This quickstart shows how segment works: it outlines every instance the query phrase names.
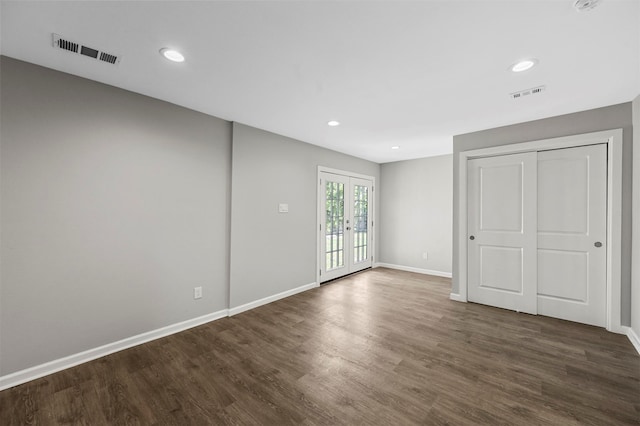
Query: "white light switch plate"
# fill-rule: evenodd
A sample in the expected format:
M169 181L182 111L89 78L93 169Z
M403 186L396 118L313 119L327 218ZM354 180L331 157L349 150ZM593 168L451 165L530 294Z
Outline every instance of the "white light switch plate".
M283 203L279 204L279 208L278 209L279 213L288 213L289 209L289 208L288 204L281 204Z

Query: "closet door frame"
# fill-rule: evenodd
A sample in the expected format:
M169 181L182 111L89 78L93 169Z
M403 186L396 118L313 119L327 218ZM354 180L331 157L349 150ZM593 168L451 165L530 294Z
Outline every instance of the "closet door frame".
M520 143L460 152L458 168L458 251L454 254L458 260L456 269L460 292L449 295L452 300L467 302L468 268L467 217L467 163L468 159L500 155L601 144L607 144L607 274L606 329L611 332L625 334L628 328L621 325L621 259L622 255L621 244L622 239L621 224L622 202L622 155L623 133L622 128L605 131Z

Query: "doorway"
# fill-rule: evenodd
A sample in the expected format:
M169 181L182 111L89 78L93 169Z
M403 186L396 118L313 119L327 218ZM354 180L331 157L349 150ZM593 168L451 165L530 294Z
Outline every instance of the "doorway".
M318 226L319 236L319 271L320 283L371 267L373 263L373 240L372 236L373 216L373 178L326 171L319 171L319 185L318 200L319 222Z
M622 128L598 132L504 145L459 152L457 178L457 224L455 229L454 284L450 299L463 302L468 301L470 271L468 271L469 241L472 234L468 232L468 174L468 162L472 159L503 155L554 150L558 149L602 144L606 145L606 232L605 241L596 240L606 249L605 279L606 283L605 310L606 330L618 333L625 333L626 329L621 323L622 300L621 295L621 264L622 254L621 250L622 236L621 228L622 196Z
M468 161L468 206L469 300L503 308L534 314L539 314L602 327L606 326L606 144L585 146L472 159Z

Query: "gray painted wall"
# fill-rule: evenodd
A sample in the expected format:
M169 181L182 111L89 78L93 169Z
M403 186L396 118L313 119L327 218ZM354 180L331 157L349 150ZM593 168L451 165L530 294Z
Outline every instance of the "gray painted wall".
M633 220L632 263L633 267L632 276L631 303L631 326L637 336L640 337L640 94L633 102L632 108L634 133L633 138L634 149L633 150Z
M380 165L239 124L234 124L157 100L1 56L0 63L0 221L0 376L172 324L268 297L315 281L317 165L376 176L376 233L382 233L375 257L383 262L446 271L438 246L451 226L423 228L424 241L396 228L393 205L412 203L415 226L426 216L434 220L450 220L445 201L451 199L452 160L461 150L622 127L625 132L624 206L623 233L630 236L631 106L626 104L456 137L455 155ZM623 297L629 300L630 238L625 244ZM424 180L419 199L412 196L410 186ZM193 301L194 286L203 286L204 298ZM425 265L414 255L427 250L431 257ZM278 203L289 203L289 214L277 214ZM629 318L630 305L622 309Z
M316 260L316 177L318 165L380 177L380 165L260 130L222 120L147 97L2 56L0 64L1 87L0 132L0 231L3 237L0 246L0 376L172 324L236 306L315 282ZM291 206L289 214L277 214L277 205L283 201ZM193 287L203 286L203 299L193 300ZM231 242L232 209L234 238Z
M381 186L380 195L381 199L379 223L380 262L448 273L452 272L452 155L381 164ZM422 258L423 252L428 252L428 260Z
M559 137L619 128L623 128L622 207L622 292L621 319L622 325L630 325L631 271L631 243L632 139L632 109L631 102L560 116L466 134L454 136L453 171L453 268L454 274L453 278L452 293L458 293L459 283L455 271L457 270L458 228L459 211L457 202L459 189L458 176L459 153L468 150Z
M2 260L0 304L0 376L181 321L227 308L228 285L231 124L219 119L119 89L4 57L1 61L1 187L0 256ZM193 300L193 287L202 285L204 298Z
M317 176L317 165L373 176L378 184L380 176L380 165L237 123L233 124L232 180L231 279L230 307L234 308L253 301L315 282L317 262L316 255L317 240L316 221L318 181ZM289 214L278 213L278 203L289 203Z

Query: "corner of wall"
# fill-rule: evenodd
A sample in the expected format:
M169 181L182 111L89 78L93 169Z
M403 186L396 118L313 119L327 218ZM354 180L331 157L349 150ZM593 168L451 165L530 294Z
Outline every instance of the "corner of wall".
M631 336L635 337L635 346L640 354L640 347L638 339L640 335L640 94L633 100L632 107L633 138L632 149L633 162L632 171L632 249L631 307L631 330L629 336L631 341L634 342Z

